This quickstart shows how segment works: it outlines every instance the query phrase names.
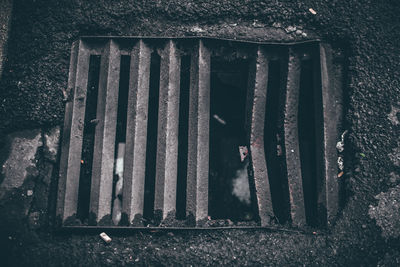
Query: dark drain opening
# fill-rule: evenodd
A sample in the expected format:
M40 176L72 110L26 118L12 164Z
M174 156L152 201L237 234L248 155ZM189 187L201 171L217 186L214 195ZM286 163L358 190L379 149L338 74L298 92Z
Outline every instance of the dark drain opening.
M158 119L159 99L160 70L161 56L155 51L151 54L150 77L149 91L148 114L147 136L146 155L145 185L144 200L144 204L143 217L148 220L154 219L154 194L155 184L156 166L157 144Z
M82 146L80 175L78 197L77 218L81 220L83 223L87 223L89 212L91 182L95 135L97 104L98 90L99 84L100 66L101 56L90 55L89 67L85 113L83 137Z
M299 102L298 128L301 169L302 177L306 218L307 224L311 226L317 226L318 222L318 215L317 210L318 202L317 185L320 169L320 163L318 157L321 148L317 139L319 130L322 132L322 125L317 122L318 116L317 103L322 101L318 99L318 90L316 90L315 75L313 68L313 60L306 58L301 63Z
M209 184L209 214L212 219L230 219L236 221L252 220L254 216L252 209L247 168L248 164L248 158L241 162L239 151L239 146L246 146L245 118L245 109L246 103L248 72L249 64L248 60L238 59L227 61L220 58L211 58L211 65L210 128L210 161Z
M283 124L283 118L281 114L281 107L284 103L282 96L282 74L281 61L277 60L272 60L269 62L268 75L268 81L266 102L264 132L264 148L271 194L272 202L274 213L279 223L285 223L289 217L289 198L287 190L287 180L285 166L284 144L283 139L283 130L278 126Z
M186 219L186 197L187 175L188 144L188 130L189 108L190 75L191 57L189 56L182 56L181 61L180 86L179 122L178 150L178 168L177 187L176 210L176 218L182 220Z
M130 61L131 60L130 56L121 55L120 70L119 87L118 102L117 121L116 130L115 149L114 174L113 180L112 203L112 219L115 225L117 225L121 219L122 201L123 172L124 164L125 145L126 139L127 115L128 96L129 88L129 83Z

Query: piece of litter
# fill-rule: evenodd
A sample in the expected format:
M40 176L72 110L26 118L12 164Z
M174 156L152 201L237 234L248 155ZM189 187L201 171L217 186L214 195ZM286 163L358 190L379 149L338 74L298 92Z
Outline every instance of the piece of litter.
M365 157L367 156L363 153L360 153L360 156Z
M313 8L309 8L309 11L314 15L318 14L317 13Z
M339 170L343 171L344 167L344 161L342 157L340 156L339 155L337 162Z
M336 147L338 151L339 153L340 151L340 153L344 151L344 143L342 141L338 141L340 142L337 142Z
M32 196L33 194L33 190L27 190L27 196Z
M339 141L337 142L336 147L339 153L343 152L344 150L344 141L345 135L346 135L348 131L346 130L342 133L341 137L341 141Z
M343 171L338 174L338 178L341 178L339 177L343 176L344 172Z
M109 243L113 240L104 232L102 232L101 234L100 232L100 237L102 238L104 242Z
M81 164L85 163L83 162L85 161L81 160Z
M220 123L224 125L226 125L226 121L221 118L216 114L214 114L213 117L215 119Z
M241 163L242 162L244 161L248 154L248 150L247 146L239 146L239 151L241 159Z

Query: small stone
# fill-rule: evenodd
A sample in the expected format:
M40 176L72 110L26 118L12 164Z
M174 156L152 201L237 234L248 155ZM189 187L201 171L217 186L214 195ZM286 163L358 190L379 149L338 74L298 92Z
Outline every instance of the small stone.
M298 35L301 35L302 33L302 31L300 30L296 30L296 32L294 32Z
M287 26L289 27L285 28L285 31L288 33L295 32L296 31L296 27L292 26Z
M275 22L271 25L276 28L281 28L282 27L281 23L277 22Z
M198 26L195 26L191 28L191 31L197 33L203 33L206 31Z

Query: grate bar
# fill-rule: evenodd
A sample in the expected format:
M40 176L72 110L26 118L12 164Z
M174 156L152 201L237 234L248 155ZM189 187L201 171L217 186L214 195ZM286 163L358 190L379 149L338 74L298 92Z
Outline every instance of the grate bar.
M169 214L175 218L178 165L178 147L179 113L180 77L180 56L176 48L175 41L169 40L161 55L160 84L158 127L157 161L155 189L155 200L154 209L157 216L165 219Z
M65 107L65 115L63 131L63 135L61 147L62 151L60 159L60 167L58 191L57 210L57 215L63 217L65 220L64 213L64 206L66 191L66 181L68 169L68 162L70 145L71 135L72 116L73 110L73 101L70 101L69 96L65 95L67 101ZM75 87L76 77L76 73L78 57L79 41L77 41L72 44L70 62L68 82L68 87L65 94L72 94Z
M194 216L196 222L207 218L208 212L208 189L209 167L209 134L210 100L210 62L211 64L210 51L204 45L203 41L199 39L198 50L193 53L192 58L190 80L190 96L189 111L188 164L187 187L187 216Z
M77 47L77 60L76 67L71 66L76 70L76 79L73 83L74 76L69 77L69 83L73 92L73 104L72 114L70 115L66 112L66 116L71 116L71 124L70 139L69 149L66 157L63 161L67 166L64 173L65 181L65 193L63 197L64 210L62 215L63 221L72 216L76 215L78 202L78 194L80 171L82 142L84 123L86 100L88 77L90 55L86 46L83 41L79 41L79 44L75 44ZM72 55L71 61L75 61ZM69 123L68 119L65 123Z
M92 174L90 202L90 220L95 220L97 224L102 220L108 219L104 216L110 217L111 213L112 189L116 130L118 98L120 63L120 57L118 45L111 39L105 47L101 60L98 99L96 121L96 126Z
M336 120L336 102L334 98L335 94L334 92L333 81L329 74L330 73L335 73L329 63L332 61L329 48L320 43L319 49L320 57L320 65L319 67L321 75L321 86L323 110L323 122L324 148L325 172L323 176L325 180L323 191L323 195L325 195L323 202L327 212L327 220L328 226L332 224L333 220L337 216L339 202L338 198L339 180L337 177L337 173L336 158L337 160L336 139L338 135Z
M251 74L250 76L255 78L251 81L250 90L254 90L254 94L252 102L252 115L251 122L250 147L252 162L252 166L257 199L258 208L262 226L266 226L270 224L270 221L273 216L273 211L270 187L268 177L264 147L264 125L267 93L268 77L268 63L269 61L264 50L259 47L257 53L255 64L255 74Z
M145 175L146 155L148 106L149 94L150 64L151 50L142 40L139 40L132 50L131 55L129 90L128 100L127 121L126 143L124 161L124 175L122 209L123 215L123 219L131 223L135 224L139 222L143 214L144 200L144 189Z
M290 206L290 212L293 225L298 226L304 226L306 222L303 191L301 167L299 147L298 128L298 104L300 84L300 59L298 54L291 48L289 48L288 63L285 112L284 125L284 134L286 154L286 161L288 181Z

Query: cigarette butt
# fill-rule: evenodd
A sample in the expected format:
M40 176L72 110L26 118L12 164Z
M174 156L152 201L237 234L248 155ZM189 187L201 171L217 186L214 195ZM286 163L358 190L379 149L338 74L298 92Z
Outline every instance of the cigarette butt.
M224 120L216 114L214 114L213 117L215 119L221 124L224 125L226 125L226 121Z
M103 240L104 242L109 243L113 240L104 232L103 231L100 235L100 236Z
M318 14L317 13L314 9L310 8L309 7L309 11L314 15Z
M339 177L343 176L344 172L343 171L338 174L338 178L341 178Z

